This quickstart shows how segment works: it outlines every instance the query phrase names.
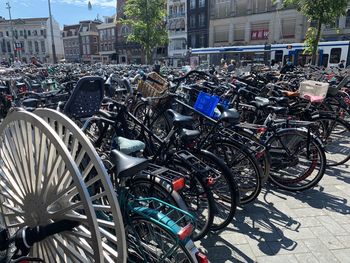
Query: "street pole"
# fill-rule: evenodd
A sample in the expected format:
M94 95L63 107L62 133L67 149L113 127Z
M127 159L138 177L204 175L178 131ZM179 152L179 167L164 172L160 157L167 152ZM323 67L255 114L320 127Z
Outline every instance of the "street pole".
M51 8L51 4L50 0L48 0L49 11L50 23L51 38L52 44L53 60L53 64L56 64L57 63L56 50L54 41L53 26L52 17Z
M13 25L11 13L11 7L9 2L6 2L6 8L8 9L9 13L10 25L12 37L12 41L13 55L13 60L16 56L16 50L15 43L14 34Z

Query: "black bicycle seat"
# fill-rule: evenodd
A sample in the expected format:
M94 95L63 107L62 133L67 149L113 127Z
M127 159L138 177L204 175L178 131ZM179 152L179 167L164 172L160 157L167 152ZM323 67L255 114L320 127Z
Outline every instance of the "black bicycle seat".
M284 115L288 113L288 108L286 107L280 107L268 106L267 108L268 110L277 114L279 114Z
M180 138L184 141L190 141L195 139L199 137L201 133L200 132L199 130L192 130L186 129L182 129L180 134Z
M220 116L219 120L225 122L229 123L233 125L235 125L239 124L240 120L240 113L236 111L238 110L231 108L233 109L230 109L224 110Z
M278 104L287 104L289 101L287 97L270 97L269 100Z
M30 98L23 100L23 102L22 103L24 107L29 108L36 108L38 104L39 100L34 98Z
M182 126L190 123L194 120L192 116L188 116L180 114L175 111L171 109L169 109L168 108L167 113L172 119L172 124L175 126Z
M148 161L147 159L134 157L127 155L121 152L116 150L112 150L111 153L111 160L114 165L115 169L115 171L118 177L131 177L141 171L147 168L148 166Z

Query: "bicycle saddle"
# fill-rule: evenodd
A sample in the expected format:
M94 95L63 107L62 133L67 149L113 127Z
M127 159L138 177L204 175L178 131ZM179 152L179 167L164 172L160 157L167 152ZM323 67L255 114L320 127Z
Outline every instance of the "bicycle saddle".
M185 128L181 130L180 136L181 140L186 141L190 141L195 139L200 136L200 131L198 130L193 130L185 129Z
M131 177L137 173L147 168L148 166L148 161L147 159L134 157L127 155L121 152L116 150L112 150L111 153L111 160L114 166L115 171L118 177Z
M288 108L286 107L280 107L268 106L267 108L268 110L277 114L279 114L284 115L288 113Z
M39 101L38 99L33 98L29 98L24 100L23 101L22 103L24 107L29 108L36 108Z
M168 115L172 118L172 124L175 126L182 126L193 122L193 120L194 120L192 116L187 116L180 114L175 111L171 109L169 109L166 111Z
M260 97L255 97L255 101L253 101L250 103L258 108L262 108L267 106L270 105L270 101L268 99Z
M219 118L219 120L225 122L229 123L233 125L235 125L239 124L240 120L240 116L239 112L236 111L238 110L231 108L233 109L228 109L223 111Z
M289 101L287 97L270 97L269 100L278 104L288 104Z

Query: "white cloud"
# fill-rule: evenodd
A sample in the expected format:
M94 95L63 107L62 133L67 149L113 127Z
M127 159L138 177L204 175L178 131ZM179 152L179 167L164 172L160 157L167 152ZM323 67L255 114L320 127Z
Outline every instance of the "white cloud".
M106 8L115 7L116 5L116 0L90 0L92 4L93 8L95 6L105 7ZM88 4L88 0L50 0L53 2L65 3L68 4L80 6L87 6Z

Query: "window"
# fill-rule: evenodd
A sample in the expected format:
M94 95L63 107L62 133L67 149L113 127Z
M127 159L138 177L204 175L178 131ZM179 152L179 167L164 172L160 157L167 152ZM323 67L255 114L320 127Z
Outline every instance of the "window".
M234 41L244 41L245 37L245 24L236 24L234 30Z
M173 13L173 6L170 6L169 9L169 15L171 16Z
M12 52L11 47L11 43L9 42L7 42L7 52Z
M346 21L345 26L346 28L350 28L350 8L348 11L347 9L346 17Z
M330 63L338 63L340 62L341 54L341 48L333 48L331 49L330 58Z
M191 47L195 48L196 46L196 39L195 35L192 35L190 38L191 42L189 43L191 43Z
M295 18L293 19L283 19L282 22L282 38L294 38L295 36L296 25L296 21Z
M255 13L259 13L266 12L267 10L267 4L268 0L253 0L253 12Z
M0 32L0 37L3 37L3 32Z
M190 9L195 9L196 7L196 0L190 0Z
M202 14L199 14L199 21L198 24L199 22L199 27L201 27L205 26L205 17L204 13L200 13Z
M21 37L22 35L23 37L23 31L21 30L19 32Z
M198 8L199 7L200 8L205 6L205 1L207 0L199 0Z
M328 65L329 54L323 54L322 63L323 66L325 67L329 66Z
M38 34L37 30L34 30L33 33L34 36L37 36Z
M247 13L248 5L248 1L246 0L237 0L236 5L236 15L240 16L248 14Z
M40 35L43 36L44 34L44 30L40 30Z
M28 34L26 35L31 36L31 31L29 29L27 32Z
M42 53L46 53L45 41L41 41L41 49Z
M216 43L219 42L228 42L228 36L229 26L227 25L223 26L215 26L214 29L214 40Z
M198 45L201 49L201 47L205 47L205 36L206 35L203 34L199 35L198 41L199 39L198 44Z
M35 49L35 53L39 53L39 45L38 41L35 41L34 44Z
M215 17L220 18L226 17L230 15L231 7L231 1L229 0L216 0L215 3Z
M186 5L182 4L180 6L180 13L183 14L185 13L185 6Z
M278 62L282 62L283 56L283 51L281 50L277 50L275 53L275 61Z
M28 41L28 49L30 54L33 54L33 48L32 41Z
M6 36L8 37L9 36L9 32L7 30L6 32Z
M190 18L190 28L195 28L196 26L196 19L195 15L191 15Z

